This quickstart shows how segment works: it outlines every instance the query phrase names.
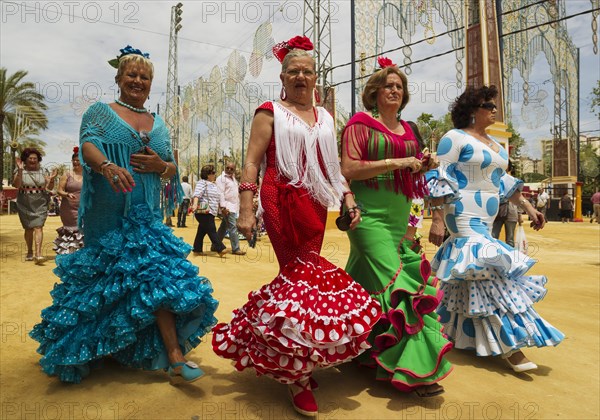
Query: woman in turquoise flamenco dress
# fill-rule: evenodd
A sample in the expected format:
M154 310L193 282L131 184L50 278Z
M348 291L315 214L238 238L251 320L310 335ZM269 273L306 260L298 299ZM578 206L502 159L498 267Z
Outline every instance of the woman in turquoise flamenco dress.
M445 391L438 383L452 371L450 363L443 357L453 346L443 335L435 310L441 298L424 255L419 255L412 250L414 236L406 236L412 198L422 198L426 191L423 172L437 164L431 156L422 156L415 134L408 123L400 119L399 114L409 100L406 76L389 59L379 58L380 69L371 76L366 85L362 97L367 112L359 112L350 119L343 133L342 146L342 174L351 181L350 187L363 211L362 222L353 230L347 231L352 246L345 270L381 304L383 314L368 338L373 348L357 358L361 363L376 368L376 379L389 382L402 392L413 392L422 397L433 397Z
M432 268L440 282L440 288L444 293L438 312L446 334L452 339L456 348L472 350L479 356L502 356L514 371L521 372L537 369L537 365L526 358L521 349L525 347L557 346L565 336L539 315L532 306L544 297L547 291L544 286L547 281L546 276L526 274L536 261L491 236L491 230L501 202L507 200L522 207L530 217L535 230L543 229L545 223L544 216L521 196L523 182L507 174L508 156L505 149L486 133L486 129L496 121L497 106L494 100L499 92L494 86L477 88L469 87L453 104L451 114L455 128L444 135L438 144L437 153L441 165L427 174L429 193L431 198L433 217L429 238L432 243L441 247L432 261ZM443 243L444 223L451 236Z
M38 352L43 355L40 362L44 372L65 382L79 383L102 358L110 356L126 366L150 370L167 369L171 383L192 382L203 376L202 370L184 357L216 323L214 316L218 303L211 295L212 287L208 279L198 276L198 269L186 259L192 247L173 235L171 229L162 224L161 201L161 180L170 180L178 199L182 197L177 168L173 161L167 128L159 116L150 113L143 107L149 93L154 69L147 55L128 46L117 59L110 62L119 69L115 79L120 89L120 98L113 104L95 103L84 113L80 133L80 160L85 164L78 223L84 228L85 247L72 254L57 256L55 273L61 280L51 292L53 304L41 312L42 321L33 328L29 335L40 343Z

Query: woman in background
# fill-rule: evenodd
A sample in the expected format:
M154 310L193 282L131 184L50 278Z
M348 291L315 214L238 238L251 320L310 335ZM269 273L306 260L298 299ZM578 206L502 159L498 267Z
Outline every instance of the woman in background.
M78 213L83 176L83 172L79 157L79 146L73 149L72 161L72 170L67 172L61 176L57 190L57 194L61 197L61 201L59 213L63 226L57 229L58 235L54 242L54 251L58 254L66 254L74 252L84 246L83 234L77 227Z
M43 228L48 215L49 191L53 189L57 173L56 169L47 177L40 166L42 159L41 152L34 148L26 148L16 160L17 168L15 172L12 185L18 189L16 204L20 221L25 231L24 236L26 242L27 250L25 261L31 261L35 259L36 264L42 264L44 260L42 247L43 237Z

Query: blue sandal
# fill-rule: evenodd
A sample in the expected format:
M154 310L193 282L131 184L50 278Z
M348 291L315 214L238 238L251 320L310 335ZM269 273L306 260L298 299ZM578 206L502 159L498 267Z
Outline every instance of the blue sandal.
M168 369L168 373L171 385L177 385L183 383L191 383L196 381L204 375L204 371L200 369L198 365L190 361L185 362L172 363ZM175 373L175 368L181 367L180 373Z

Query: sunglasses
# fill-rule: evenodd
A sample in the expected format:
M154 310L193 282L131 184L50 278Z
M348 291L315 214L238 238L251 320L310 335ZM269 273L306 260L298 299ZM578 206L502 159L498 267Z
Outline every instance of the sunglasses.
M490 111L493 110L497 109L497 106L493 103L489 102L485 102L481 104L480 103L479 107Z

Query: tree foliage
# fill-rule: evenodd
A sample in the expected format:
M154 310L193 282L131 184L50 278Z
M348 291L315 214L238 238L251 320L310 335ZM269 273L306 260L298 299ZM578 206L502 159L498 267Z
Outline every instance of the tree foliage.
M591 108L592 112L596 112L596 114L600 119L600 80L597 81L597 85L592 91L592 97Z
M19 149L22 140L34 141L34 136L38 134L40 129L46 129L48 122L45 112L47 108L43 95L36 91L34 83L22 81L28 75L26 71L20 70L8 76L6 68L0 68L0 173L4 175L4 159L7 146L16 146L12 149Z
M600 187L600 157L595 150L592 144L581 144L580 151L580 170L581 180L583 183L583 196L590 196L594 193L596 188Z
M509 148L510 154L509 156L512 161L514 166L514 170L513 174L515 177L520 178L524 176L521 171L521 167L516 163L520 161L521 155L521 149L524 145L525 141L513 126L512 122L509 121L507 125L507 131L511 133L511 137L509 139ZM538 181L525 181L528 182L540 182Z
M432 114L426 113L422 113L417 119L416 123L419 129L422 138L425 143L433 153L436 149L439 141L445 133L452 129L454 125L451 119L451 114L448 113L437 119L434 118Z

